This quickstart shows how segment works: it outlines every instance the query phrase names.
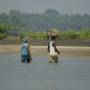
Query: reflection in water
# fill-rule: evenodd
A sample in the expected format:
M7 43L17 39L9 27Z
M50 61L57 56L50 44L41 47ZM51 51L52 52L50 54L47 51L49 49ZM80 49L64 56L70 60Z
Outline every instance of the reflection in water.
M27 64L23 63L20 62L20 55L16 54L0 54L0 90L89 90L90 88L90 58L72 57L62 57L58 59L60 59L58 64L49 64L48 61L48 57L46 56L33 56L33 60L31 64Z

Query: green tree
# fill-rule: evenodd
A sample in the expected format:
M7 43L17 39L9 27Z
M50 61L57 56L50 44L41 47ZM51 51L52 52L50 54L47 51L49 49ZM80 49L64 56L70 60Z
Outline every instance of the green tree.
M8 25L3 24L1 25L0 26L0 39L2 39L7 37L8 27L9 29Z

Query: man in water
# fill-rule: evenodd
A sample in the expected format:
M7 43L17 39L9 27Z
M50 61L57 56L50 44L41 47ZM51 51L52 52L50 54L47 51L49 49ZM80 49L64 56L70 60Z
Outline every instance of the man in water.
M22 44L21 47L21 62L24 63L25 62L30 63L32 60L31 53L29 48L29 44L27 39L24 39Z
M60 54L59 50L57 49L55 41L55 37L51 37L51 41L49 41L48 46L49 58L49 63L58 63L58 54Z

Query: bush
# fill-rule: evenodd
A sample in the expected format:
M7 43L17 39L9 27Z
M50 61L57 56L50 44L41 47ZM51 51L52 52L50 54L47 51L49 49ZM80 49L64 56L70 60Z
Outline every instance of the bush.
M90 39L90 30L83 30L79 33L80 39Z
M7 35L5 34L0 33L0 40L4 39L4 37L5 39Z
M62 32L58 32L59 38L60 39L65 39L66 40L71 39L75 40L73 39L90 39L90 30L84 30L77 32L79 31L72 30L68 30L70 31ZM20 34L20 39L22 39L26 36L30 37L30 39L37 39L42 40L47 39L47 32L23 32L21 33Z
M9 26L5 24L0 24L0 33L7 33Z
M22 32L21 34L20 32L20 37L21 41L25 36L27 36L31 39L38 39L42 40L47 38L47 33L45 32Z
M2 24L0 24L0 40L6 38L7 37L8 25Z
M67 39L65 40L70 39L77 39L78 37L78 33L74 31L68 31L64 32L61 32L60 36L59 34L59 39Z
M18 35L20 36L20 40L22 40L25 36L26 35L22 32Z

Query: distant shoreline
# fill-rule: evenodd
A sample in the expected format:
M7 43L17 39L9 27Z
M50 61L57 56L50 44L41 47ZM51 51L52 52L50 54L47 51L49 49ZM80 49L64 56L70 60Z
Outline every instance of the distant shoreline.
M90 57L90 47L86 47L76 46L57 46L57 47L61 52L61 56L75 56L73 57L79 56L77 57L81 56L83 57L87 56L85 57ZM3 53L1 54L8 53L20 53L20 45L0 45L0 54ZM32 55L48 55L47 48L47 46L31 46L31 49L30 47Z
M90 40L56 40L56 44L59 46L77 46L90 47ZM13 39L15 40L11 39L13 40L7 39L9 40L6 39L4 40L0 40L0 45L20 45L21 43L20 39ZM30 44L34 46L47 46L48 42L48 40L42 40L32 39L34 40L30 40Z

